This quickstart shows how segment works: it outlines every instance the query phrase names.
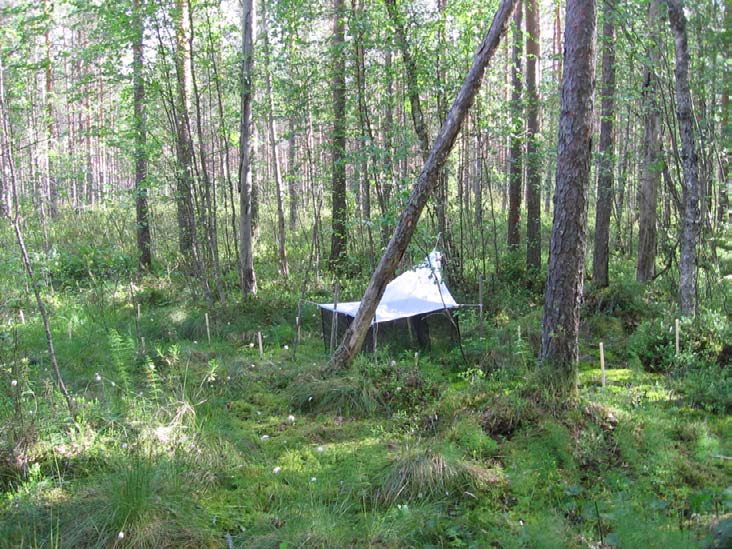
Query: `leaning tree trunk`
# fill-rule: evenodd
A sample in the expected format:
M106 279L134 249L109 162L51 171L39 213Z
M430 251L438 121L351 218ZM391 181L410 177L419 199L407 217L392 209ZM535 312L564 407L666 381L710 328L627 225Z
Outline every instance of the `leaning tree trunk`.
M240 283L243 296L255 295L257 290L256 277L253 263L252 204L252 117L254 33L254 9L253 0L243 0L242 11L242 53L240 81L240 95L241 108L240 119L240 152L239 175L240 203L239 231L240 245Z
M345 13L343 0L334 0L334 16L333 26L334 30L333 51L334 60L332 89L334 120L332 138L332 228L330 266L333 271L340 273L344 271L347 258L347 223L346 166L345 154L346 144L346 75L344 46L345 42Z
M497 49L501 35L505 32L506 27L517 0L502 0L492 24L474 58L472 65L452 106L433 144L428 158L423 167L388 245L369 283L356 316L347 330L342 342L332 357L331 369L336 370L347 367L361 348L374 315L386 287L402 257L411 239L422 211L431 193L438 183L440 174L447 160L463 121L481 84L485 68Z
M593 283L595 287L602 288L607 287L609 283L608 269L609 265L609 239L610 219L612 210L614 177L613 170L615 159L614 151L615 85L615 37L613 0L606 0L604 7L601 106L601 119L597 195L593 261Z
M660 63L658 21L661 16L660 0L651 0L648 15L648 23L650 31L650 44L648 50L648 66L644 69L643 100L644 138L642 148L643 162L638 195L640 210L638 233L638 249L636 265L636 279L640 282L645 282L653 278L655 271L655 264L657 244L657 196L661 175L660 163L662 159L660 133L660 110L656 98L659 88L655 72Z
M520 220L522 189L522 150L523 116L521 105L522 83L523 79L521 63L523 48L522 13L520 5L516 10L514 16L512 60L511 70L512 78L510 107L511 117L511 132L509 156L509 201L507 242L509 249L517 249L520 243Z
M141 271L150 269L152 264L151 245L151 238L149 222L147 175L148 164L146 138L145 89L144 79L142 74L144 59L143 47L144 25L140 0L133 0L132 11L132 20L134 35L132 47L133 53L133 96L134 118L133 124L134 132L135 178L136 226L136 237L139 257L138 264Z
M537 69L539 65L540 49L540 15L539 2L535 0L526 0L526 28L528 36L526 49L527 77L527 246L527 269L539 270L541 266L541 199L540 195L541 183L541 158L539 150L539 96L537 90Z
M559 122L554 217L546 286L540 359L549 369L550 379L558 391L573 394L576 389L580 304L582 296L586 239L587 201L590 173L594 77L594 44L596 5L594 0L566 0L565 46L561 112Z
M683 201L684 205L683 222L680 246L680 282L679 286L681 313L686 316L695 316L697 307L697 244L699 237L699 194L698 161L695 142L694 121L689 83L689 54L686 27L686 20L683 10L683 5L680 0L667 0L669 11L669 22L674 35L676 58L674 73L676 82L675 87L677 110L682 149L681 153L683 170Z

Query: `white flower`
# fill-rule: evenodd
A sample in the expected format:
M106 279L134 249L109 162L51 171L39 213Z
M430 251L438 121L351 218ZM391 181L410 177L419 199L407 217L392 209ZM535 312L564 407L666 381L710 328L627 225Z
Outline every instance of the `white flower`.
M113 387L117 386L115 385L117 384L113 381L110 382Z
M249 348L254 348L254 343L252 342L249 343Z
M294 423L296 418L295 417L294 415L288 415L287 419L290 423Z
M125 535L123 531L120 531L117 536L117 539L120 540L124 539Z
M95 376L95 381L100 382L101 382L102 379L99 373L96 373Z
M252 363L250 366L250 368L254 369L255 368L255 364Z
M273 468L272 472L273 474L277 474L281 471L281 467L279 466L277 466Z
M122 443L121 448L123 449L127 449L128 447L128 443L124 442L126 443Z
M319 453L323 453L324 449L322 446L318 446L316 449L317 452Z
M288 345L284 345L283 348L284 350L288 350L289 348L289 346Z
M261 412L259 411L256 412L258 416L261 416Z
M317 478L314 476L312 477L311 478L311 482L316 482Z
M267 434L260 436L261 440L266 440L270 438L269 435L265 435Z
M396 366L396 362L395 360L391 360L390 363L390 367L394 367Z
M11 382L11 386L14 387L16 387L18 382L16 381L18 380L12 380Z
M148 367L151 371L154 370L155 370L155 365L152 363L151 362L148 366Z
M309 402L313 400L313 396L309 396L308 401Z
M401 387L399 386L397 386L396 389L397 392L401 391Z
M197 344L199 342L195 340L194 339L193 344Z

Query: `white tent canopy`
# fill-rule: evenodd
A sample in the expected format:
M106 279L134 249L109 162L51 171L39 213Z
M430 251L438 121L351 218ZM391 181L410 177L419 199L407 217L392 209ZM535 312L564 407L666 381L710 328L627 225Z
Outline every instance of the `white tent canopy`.
M442 279L441 272L441 254L434 250L424 261L399 276L387 285L385 292L376 310L375 317L371 324L391 321L459 306L449 291ZM339 303L336 308L332 303L317 305L323 309L355 317L360 305L360 301Z

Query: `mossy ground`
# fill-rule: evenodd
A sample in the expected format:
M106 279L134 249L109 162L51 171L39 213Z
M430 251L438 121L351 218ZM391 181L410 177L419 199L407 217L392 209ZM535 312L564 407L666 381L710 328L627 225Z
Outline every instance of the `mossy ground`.
M190 297L181 282L164 277L68 285L47 294L59 360L80 412L75 426L69 421L51 375L41 325L7 272L0 351L2 443L0 545L11 547L490 547L698 547L710 541L709 524L732 511L732 420L727 412L692 405L678 377L645 371L629 349L628 338L641 318L656 314L652 309L610 308L623 297L608 295L587 305L583 320L578 398L574 403L558 402L536 380L534 365L540 318L538 299L529 295L516 307L496 291L482 339L471 311L462 318L464 360L459 350L393 354L361 355L352 369L333 377L323 377L326 358L316 309L307 304L297 354L293 354L294 319L299 291L263 272L257 299L242 300L232 292L231 303L209 310ZM601 386L598 341L605 343L606 387ZM259 354L256 332L263 334L264 354ZM211 343L207 337L204 313L209 312Z

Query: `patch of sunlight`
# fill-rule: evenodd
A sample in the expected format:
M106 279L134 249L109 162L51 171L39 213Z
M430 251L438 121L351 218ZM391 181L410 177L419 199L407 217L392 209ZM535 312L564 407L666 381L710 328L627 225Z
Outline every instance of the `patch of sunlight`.
M170 312L169 318L172 322L177 323L181 323L188 319L188 312L183 309L177 309Z
M606 369L605 374L607 383L612 383L627 382L633 380L635 376L635 372L630 369L625 368L621 369ZM579 379L581 384L594 383L601 383L602 372L600 368L594 368L579 372Z

